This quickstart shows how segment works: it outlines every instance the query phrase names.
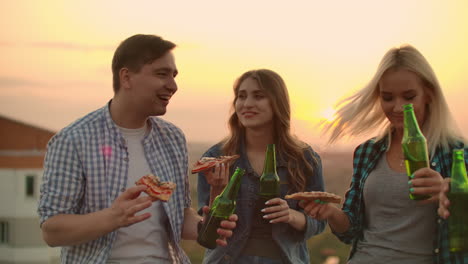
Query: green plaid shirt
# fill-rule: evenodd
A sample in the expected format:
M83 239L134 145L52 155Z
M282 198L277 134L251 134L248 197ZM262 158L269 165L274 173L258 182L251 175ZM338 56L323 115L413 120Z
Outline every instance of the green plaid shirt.
M350 227L348 231L344 233L334 233L343 243L353 244L349 258L355 253L357 242L363 238L363 229L365 228L363 191L365 182L369 174L376 166L378 161L387 150L388 136L378 141L374 139L369 140L359 146L355 149L353 161L353 177L349 189L346 194L345 200L342 210L348 215L350 223ZM437 238L434 244L434 263L439 264L459 264L468 263L468 253L453 253L449 251L448 238L448 226L447 221L437 217ZM441 148L437 148L435 154L431 159L430 165L433 170L437 171L444 177L450 177L451 173L452 155L452 149L461 148L465 148L465 163L468 163L468 148L461 142L452 145L449 151L445 150Z

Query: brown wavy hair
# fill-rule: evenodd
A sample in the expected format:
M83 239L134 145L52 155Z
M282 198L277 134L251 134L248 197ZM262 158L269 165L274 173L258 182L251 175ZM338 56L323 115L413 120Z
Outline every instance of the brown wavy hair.
M287 160L288 180L290 187L288 192L297 191L304 191L307 181L306 174L312 174L314 169L307 161L303 151L308 147L305 143L299 140L291 134L290 129L291 112L288 91L285 82L276 72L266 69L258 69L246 72L239 77L235 82L233 87L234 95L234 99L231 108L231 114L228 123L230 135L222 141L222 150L225 155L232 155L240 152L239 145L245 134L245 127L241 124L235 111L235 105L238 98L238 90L243 81L249 78L256 80L260 88L265 91L266 96L269 98L273 112L273 138L276 146L276 150L284 160Z

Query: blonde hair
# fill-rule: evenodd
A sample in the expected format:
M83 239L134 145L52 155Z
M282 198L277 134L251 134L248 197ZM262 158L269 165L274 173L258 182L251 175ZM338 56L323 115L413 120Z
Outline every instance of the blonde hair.
M429 102L427 106L427 117L421 129L427 139L429 152L433 154L438 146L448 149L450 144L463 139L457 128L449 109L438 80L433 70L428 62L420 52L410 45L404 44L402 46L390 49L383 57L373 77L367 85L353 95L344 99L339 102L335 117L333 121L324 125L324 133L330 132L329 143L332 143L345 136L359 136L373 131L377 128L379 132L377 138L380 139L390 134L392 130L392 126L383 112L379 103L380 96L379 87L379 82L383 74L391 69L404 69L413 72L419 76L423 84L426 93L429 97Z
M238 90L243 81L249 78L256 80L260 88L265 91L266 96L269 98L273 112L273 137L277 153L281 153L282 157L287 160L288 180L292 190L299 191L305 191L306 181L306 176L312 173L314 169L307 161L304 155L304 150L308 147L305 143L295 138L290 131L290 125L291 115L289 97L286 85L284 81L276 72L266 69L259 69L246 72L237 79L233 86L234 95L234 99L232 104L231 115L228 123L230 134L227 138L223 140L222 150L225 155L237 154L239 151L239 144L245 134L245 127L241 124L235 111L235 105L238 98ZM304 167L306 172L304 173Z

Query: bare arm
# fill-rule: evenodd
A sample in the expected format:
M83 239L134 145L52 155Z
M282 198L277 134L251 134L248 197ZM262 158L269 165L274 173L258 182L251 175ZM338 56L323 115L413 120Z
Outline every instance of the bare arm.
M50 246L67 246L80 244L94 240L115 230L121 227L128 226L142 221L150 217L149 213L138 215L134 215L142 210L151 206L151 198L147 196L138 197L142 191L147 188L144 186L136 186L128 189L115 200L111 207L95 212L83 215L73 214L59 214L51 217L44 222L41 227L44 240Z
M198 215L196 211L192 208L185 208L184 211L184 219L182 233L182 239L191 240L196 240L198 235L197 227L198 223L202 220L202 217Z
M51 247L76 245L90 241L98 238L117 229L117 225L113 220L108 209L96 212L84 215L68 214L64 214L56 215L46 220L41 227L44 241Z
M306 219L304 214L303 213L293 209L289 209L290 213L291 219L289 222L290 225L297 230L302 231L304 231L306 227Z
M327 220L330 227L334 232L338 233L342 233L348 231L350 224L348 216L340 209L328 203L323 203L312 201L305 203L301 201L300 205L304 207L304 212L314 218L320 220Z
M216 165L214 169L211 169L204 172L207 181L210 186L210 193L209 206L211 207L213 201L216 197L218 195L223 191L229 180L229 168L228 164L222 163L217 165Z
M220 187L211 185L210 188L210 192L209 207L211 207L214 200L224 189L224 187Z
M336 232L338 233L342 233L348 231L350 224L348 216L340 209L335 207L336 206L329 205L329 206L334 208L335 213L334 213L328 218L328 222L331 229Z

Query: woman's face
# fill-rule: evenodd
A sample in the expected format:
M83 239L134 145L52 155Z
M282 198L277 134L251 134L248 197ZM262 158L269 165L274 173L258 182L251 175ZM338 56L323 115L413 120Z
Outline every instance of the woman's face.
M273 110L271 106L271 103L264 90L260 88L256 80L252 78L247 78L240 84L237 94L237 99L235 103L235 110L238 118L242 125L247 128L251 128L272 127L273 123Z
M411 103L412 102L416 117L420 127L424 123L426 116L426 106L429 102L429 97L426 91L426 88L418 75L410 71L403 69L390 69L383 75L379 82L380 96L380 101L382 109L388 119L396 129L403 129L403 105Z

